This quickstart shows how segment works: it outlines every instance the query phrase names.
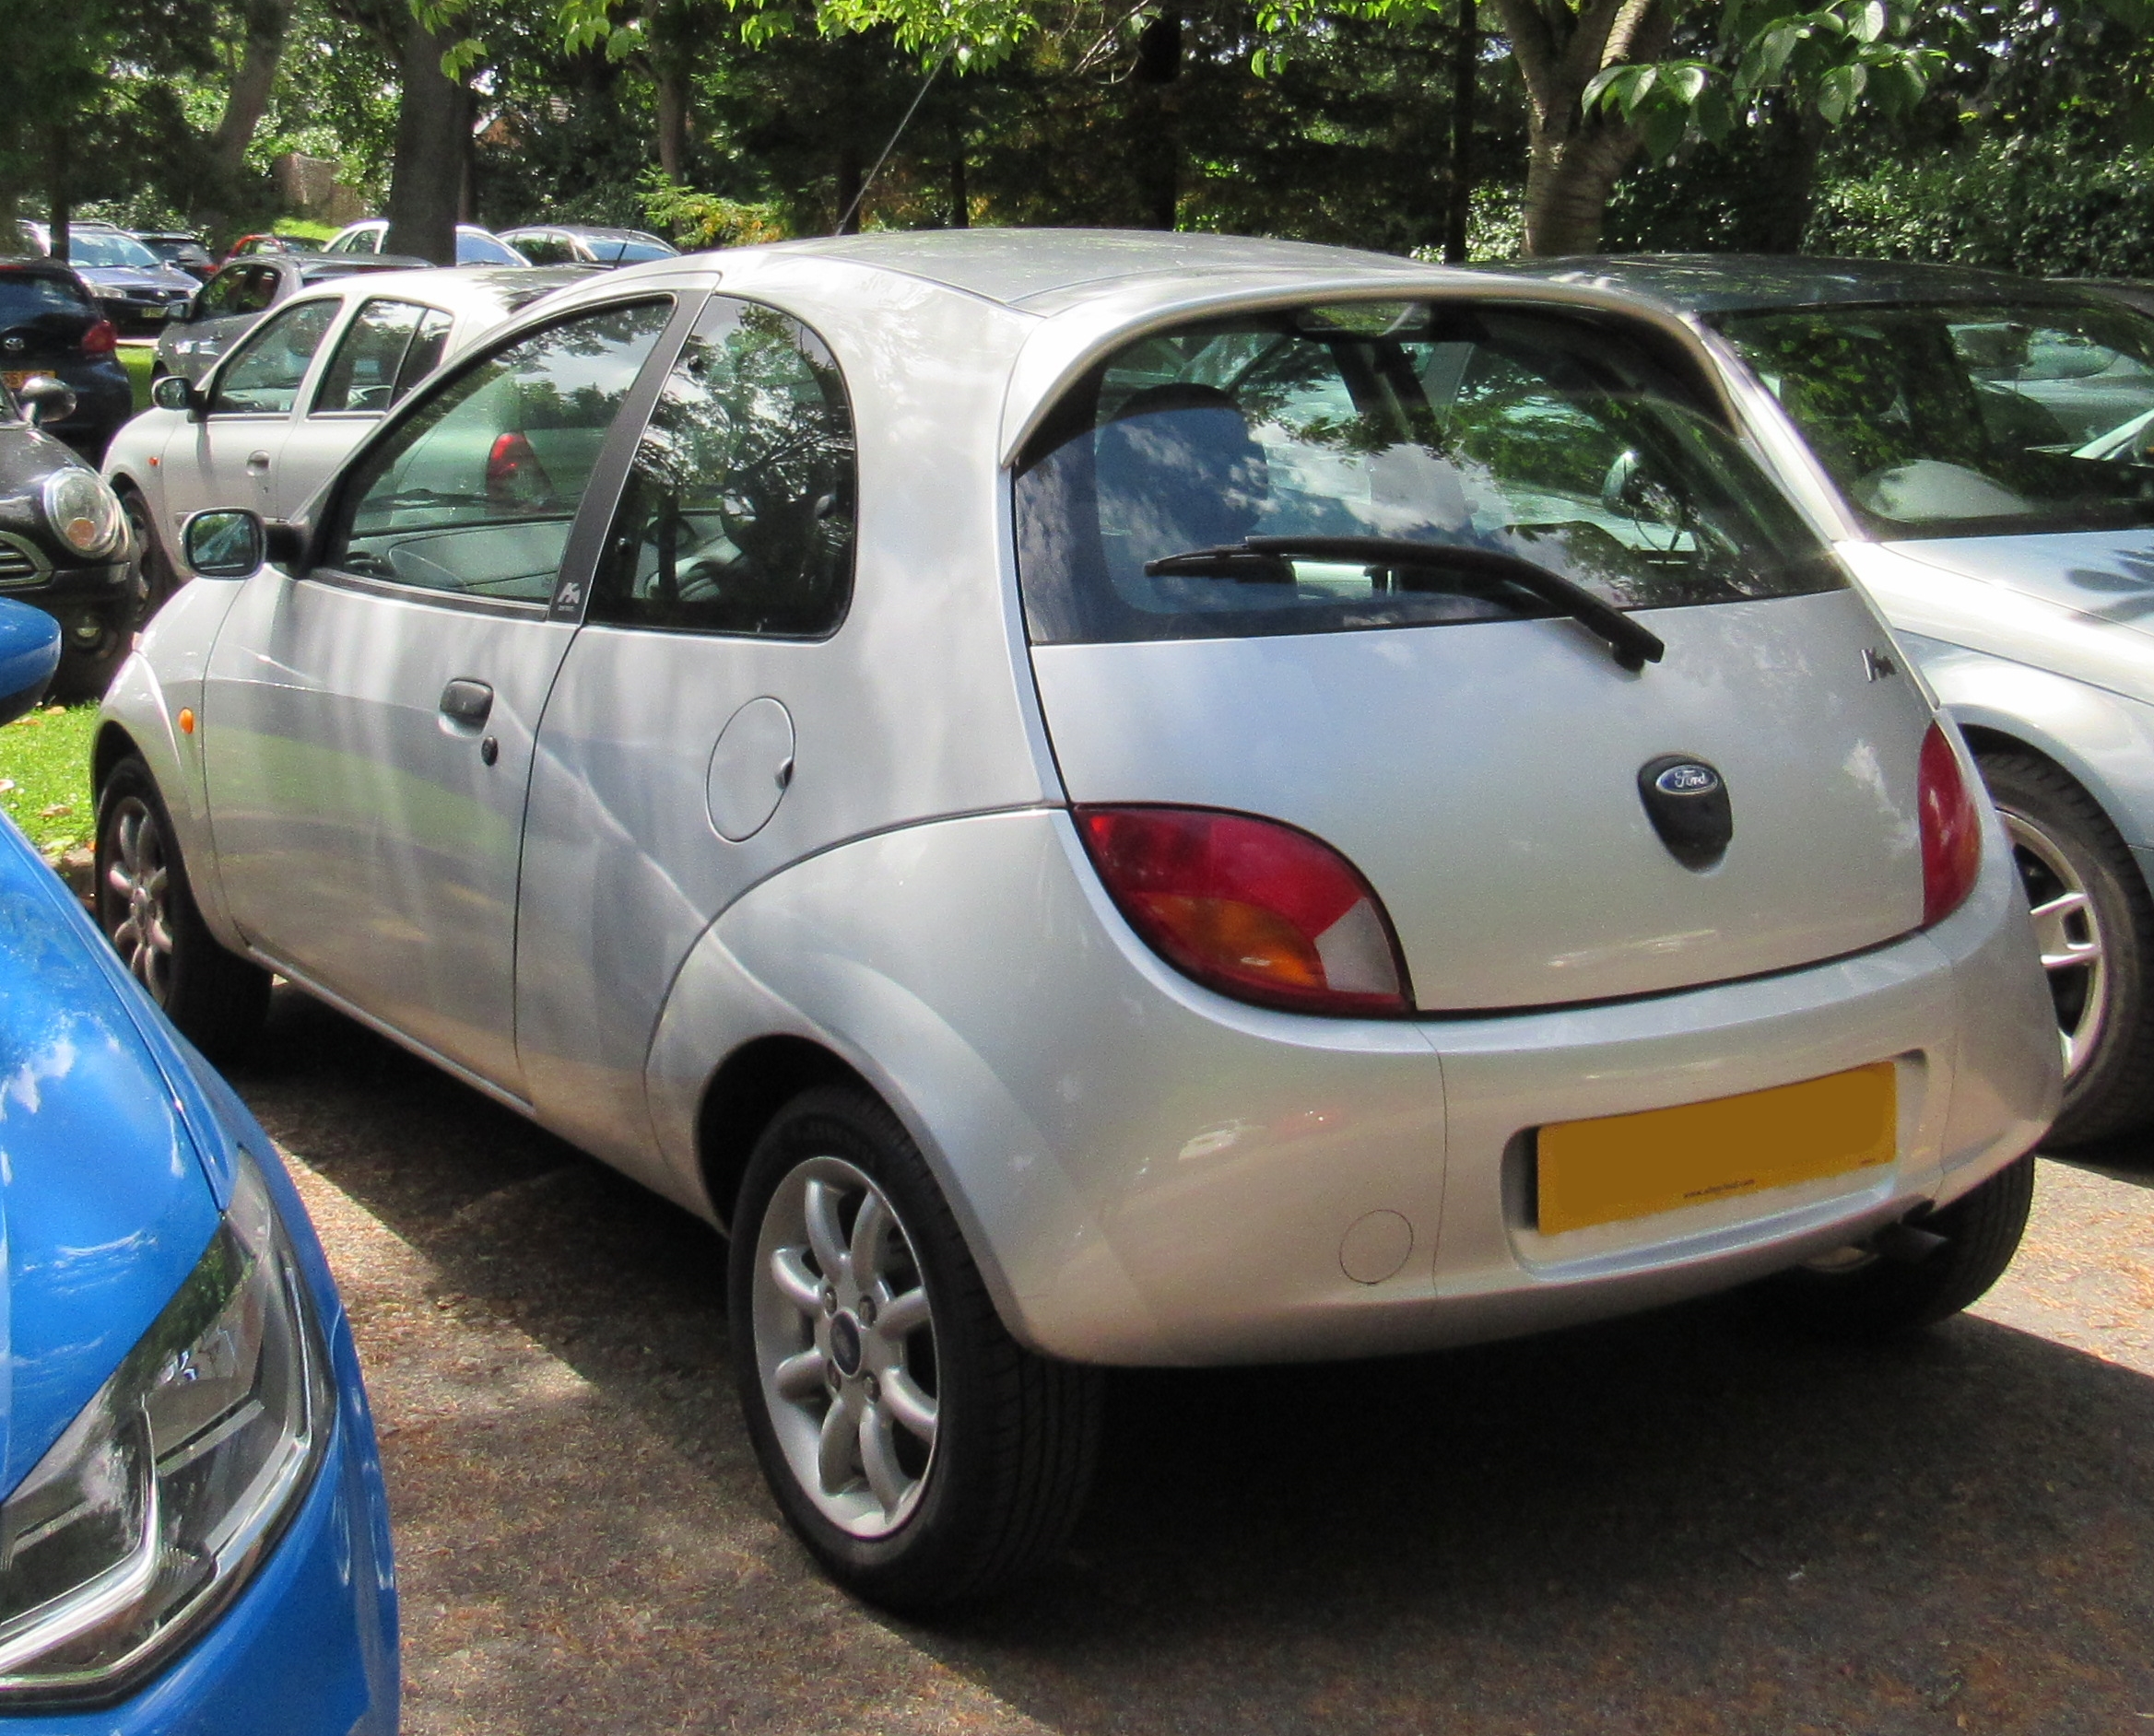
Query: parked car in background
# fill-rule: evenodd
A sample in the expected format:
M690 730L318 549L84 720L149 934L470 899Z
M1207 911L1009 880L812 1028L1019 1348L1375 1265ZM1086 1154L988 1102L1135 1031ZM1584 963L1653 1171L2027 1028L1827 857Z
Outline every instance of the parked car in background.
M629 229L572 224L525 226L500 232L500 238L538 265L590 264L611 267L678 256L678 249L655 235Z
M187 574L179 558L181 525L189 515L210 506L245 505L277 519L299 509L383 413L455 349L536 299L591 276L588 270L480 267L372 272L362 260L323 260L332 272L264 314L198 385L174 375L158 383L154 406L129 423L106 454L105 475L119 496L139 549L146 609L153 614Z
M196 1050L177 1039L163 1014L12 823L0 817L0 1051L8 1058L0 1205L7 1229L5 1290L10 1379L0 1390L0 1533L8 1539L0 1713L20 1731L134 1736L214 1730L224 1736L394 1736L398 1712L397 1622L388 1520L373 1427L345 1313L305 1212L268 1138ZM151 936L200 921L162 859L157 797L135 763L110 785L112 850L98 883L108 928L165 998L191 992L158 971ZM0 723L36 701L36 686L13 685L51 659L52 622L0 598Z
M173 231L168 232L135 230L132 234L165 264L178 267L201 281L206 281L218 269L218 262L203 244L199 237L190 232Z
M161 330L165 320L190 301L198 285L188 273L167 264L132 236L108 224L79 223L69 225L67 264L79 276L96 298L104 315L123 335ZM18 225L42 255L52 254L52 231L43 223L25 222Z
M38 426L47 415L64 422L72 393L52 375L33 374L20 391L0 381L0 596L34 607L60 624L63 651L53 692L65 700L100 696L126 650L137 617L139 598L125 519L118 501L89 463ZM13 275L0 269L0 307Z
M2067 1073L2054 1139L2064 1144L2110 1137L2154 1119L2154 322L2095 288L1970 270L1869 262L1713 256L1551 261L1531 268L1548 279L1629 288L1679 309L1713 343L1723 386L1796 498L1881 605L1923 674L1963 728L2001 811L2035 917Z
M456 226L456 264L528 265L535 263L488 231L474 225ZM375 218L354 223L337 233L323 250L331 255L382 253L389 225L385 219Z
M426 263L383 257L265 253L238 260L219 269L183 313L171 321L159 340L152 365L152 378L171 374L198 381L230 347L266 312L303 288L341 276L370 272L426 268Z
M225 253L223 264L236 259L265 254L308 255L323 252L323 244L316 240L265 232L255 232L240 237Z
M74 405L62 415L46 415L41 426L94 462L100 459L113 433L133 415L133 387L117 355L116 332L91 293L71 267L52 259L0 259L0 387L20 389L40 374L56 377L71 391Z
M186 527L196 580L149 627L100 714L98 765L141 764L173 819L167 861L203 911L171 965L234 986L185 1012L233 1038L277 971L729 1230L733 1355L750 1437L783 1514L839 1580L896 1608L979 1595L1058 1545L1081 1499L1100 1427L1100 1367L1356 1356L1501 1337L1761 1279L1798 1319L1850 1335L1913 1329L1966 1306L2011 1256L2058 1081L2058 1046L2010 854L1957 733L1904 670L1873 606L1736 437L1697 334L1628 298L1345 251L1223 237L973 230L834 239L662 262L595 277L523 312L416 389L288 524L213 510Z

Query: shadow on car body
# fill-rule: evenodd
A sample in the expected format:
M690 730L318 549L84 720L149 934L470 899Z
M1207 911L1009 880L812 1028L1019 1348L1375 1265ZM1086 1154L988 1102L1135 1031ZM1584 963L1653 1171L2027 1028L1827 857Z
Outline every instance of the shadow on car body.
M333 1013L282 990L267 1046L235 1082L277 1138L416 1247L440 1273L435 1308L512 1323L680 1456L679 1482L651 1495L646 1459L536 1458L488 1470L523 1512L519 1546L476 1559L460 1542L509 1521L399 1498L429 1535L404 1534L415 1704L430 1670L489 1670L496 1695L430 1729L653 1728L656 1708L691 1707L683 1727L790 1729L809 1704L830 1728L935 1729L960 1690L971 1728L1074 1731L1730 1730L2007 1729L2109 1732L2154 1707L2154 1663L2142 1641L2154 1594L2154 1378L1980 1318L1877 1351L1853 1352L1777 1335L1737 1296L1514 1343L1381 1362L1118 1376L1100 1491L1067 1557L1038 1585L932 1629L893 1623L836 1599L777 1532L730 1398L718 1237L703 1226ZM530 1449L546 1432L488 1421L454 1449L437 1430L390 1452L393 1477ZM728 1562L753 1541L741 1585L677 1584L667 1570L698 1532ZM491 1652L468 1642L476 1610L500 1632ZM604 1585L632 1586L633 1608L605 1607ZM806 1636L818 1664L780 1660Z

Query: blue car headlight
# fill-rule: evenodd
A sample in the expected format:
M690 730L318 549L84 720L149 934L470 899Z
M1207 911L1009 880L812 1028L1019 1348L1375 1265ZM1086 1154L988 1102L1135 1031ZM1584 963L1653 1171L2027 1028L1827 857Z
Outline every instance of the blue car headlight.
M242 1154L230 1206L207 1250L146 1335L0 1508L0 1711L32 1701L105 1701L126 1692L189 1639L246 1580L302 1496L334 1427L335 1396L323 1334L293 1250L258 1167Z

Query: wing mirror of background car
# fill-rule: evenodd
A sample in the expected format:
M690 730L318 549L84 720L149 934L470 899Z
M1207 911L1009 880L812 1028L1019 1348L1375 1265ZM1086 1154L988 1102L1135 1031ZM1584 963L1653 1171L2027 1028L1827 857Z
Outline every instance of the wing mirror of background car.
M64 420L75 412L77 399L72 388L53 375L37 375L17 387L16 395L33 426L43 428Z
M36 707L42 698L61 656L62 642L60 625L53 616L17 601L0 599L0 724L10 722Z
M152 401L158 407L197 415L203 400L201 394L188 380L178 374L165 374L155 380L151 389Z

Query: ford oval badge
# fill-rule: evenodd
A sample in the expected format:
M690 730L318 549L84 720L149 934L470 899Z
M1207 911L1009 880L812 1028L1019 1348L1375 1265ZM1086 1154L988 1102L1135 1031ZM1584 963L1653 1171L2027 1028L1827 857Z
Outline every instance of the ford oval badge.
M1718 787L1721 780L1716 771L1709 766L1696 761L1686 761L1664 768L1654 780L1654 787L1666 794L1677 796L1703 794Z
M1733 833L1733 812L1725 781L1713 766L1689 755L1673 754L1656 757L1640 768L1636 783L1648 818L1668 852L1684 867L1701 874L1715 866L1724 855Z

